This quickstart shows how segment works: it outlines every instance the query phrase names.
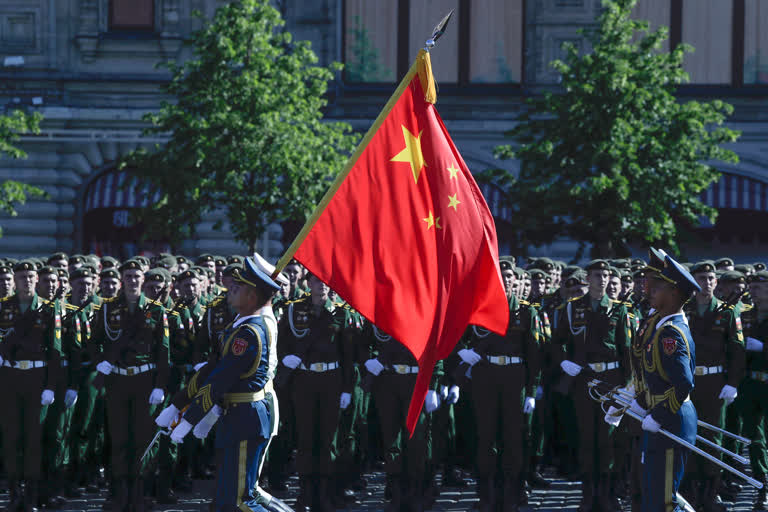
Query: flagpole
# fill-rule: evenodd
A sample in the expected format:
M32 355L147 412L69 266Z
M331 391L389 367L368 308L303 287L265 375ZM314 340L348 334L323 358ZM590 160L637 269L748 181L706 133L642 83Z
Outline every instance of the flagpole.
M426 41L424 49L420 50L412 65L367 132L358 146L319 203L297 236L277 263L272 277L275 278L284 269L294 256L298 249L305 240L320 217L353 168L379 128L416 74L418 74L427 100L431 103L436 102L436 95L429 51L444 32L448 22L453 14L453 9L440 22L433 31L432 37Z

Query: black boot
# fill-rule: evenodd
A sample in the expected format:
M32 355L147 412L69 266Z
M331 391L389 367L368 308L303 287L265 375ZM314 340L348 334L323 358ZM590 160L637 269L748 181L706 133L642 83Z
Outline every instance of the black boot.
M501 510L504 512L518 512L521 504L522 484L520 476L512 473L505 473L503 485L503 496L501 502Z
M313 490L312 480L310 475L299 475L299 492L294 509L297 512L310 512L312 506Z
M170 475L166 472L161 472L158 478L157 484L156 501L158 504L167 505L178 503L178 499L171 488Z
M457 467L448 465L446 465L443 472L442 486L453 487L458 487L462 488L467 487L467 484L463 477L461 470Z
M403 492L403 483L400 475L387 475L387 485L390 491L390 501L385 510L385 512L401 512L402 508Z
M622 512L622 507L616 495L612 492L611 483L611 478L609 474L601 474L598 483L598 506L602 512Z
M703 484L702 501L700 505L703 512L726 512L727 508L726 504L722 502L721 498L718 493L719 483L719 478L715 478L715 479L707 481Z
M23 508L24 512L38 512L38 497L39 483L36 481L26 481L24 491L24 503Z
M115 478L112 485L113 493L112 499L104 503L103 510L113 512L121 512L125 511L128 505L128 481L124 478Z
M541 463L541 456L532 456L530 459L530 473L527 479L533 489L548 489L552 484L542 476L540 471Z
M19 481L11 478L8 482L9 494L9 501L8 506L4 509L10 512L15 512L21 509L23 505L23 495Z
M581 503L578 508L578 512L592 512L595 505L594 496L594 484L591 478L586 475L582 475L582 499Z
M331 498L331 479L327 477L317 477L315 483L315 488L316 494L313 501L312 512L335 512L336 509Z
M478 480L478 492L480 499L479 508L479 512L495 512L498 504L498 496L495 479L494 477L486 477Z
M755 476L756 479L758 479L763 483L763 487L759 489L753 506L753 511L757 512L762 511L768 511L768 493L766 489L768 486L768 476L764 475L761 477Z

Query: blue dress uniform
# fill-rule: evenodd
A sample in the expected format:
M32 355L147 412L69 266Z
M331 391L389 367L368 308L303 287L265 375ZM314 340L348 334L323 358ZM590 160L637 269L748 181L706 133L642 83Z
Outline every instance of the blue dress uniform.
M637 400L664 429L691 443L695 443L697 427L697 413L689 397L694 387L695 357L695 346L684 314L680 313L662 318L655 323L653 334L644 345L642 358L644 390ZM683 510L675 498L683 476L688 452L686 448L660 434L643 431L642 512L670 512ZM659 276L685 290L693 290L697 286L689 274L667 256L667 267Z
M205 366L191 378L188 384L188 396L191 400L181 422L188 433L190 425L199 424L217 406L222 409L216 425L215 443L217 474L217 481L213 510L224 512L237 511L266 511L257 487L261 462L273 430L273 418L275 403L272 396L272 386L270 371L270 352L274 344L273 336L274 326L268 329L267 318L260 312L241 317L228 325L222 334L218 361L209 363L210 371ZM242 272L236 272L234 278L239 284L250 285L265 291L280 289L277 284L249 258ZM172 434L172 440L181 427L181 423Z
M222 357L208 376L198 387L198 392L183 418L194 425L217 403L223 407L224 413L217 423L215 438L216 442L217 484L214 504L217 511L243 510L266 510L256 502L257 498L256 486L258 478L259 461L271 433L270 410L264 400L269 361L269 345L264 317L250 317L238 325L234 324L224 331Z

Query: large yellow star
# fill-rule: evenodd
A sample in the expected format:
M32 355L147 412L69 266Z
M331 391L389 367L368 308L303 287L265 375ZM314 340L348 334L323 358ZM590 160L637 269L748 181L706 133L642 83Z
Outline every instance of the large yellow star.
M453 179L457 179L457 173L459 172L459 168L455 167L452 163L451 166L447 168L450 174L450 178Z
M457 193L452 196L448 196L449 200L449 204L448 207L452 207L456 212L457 210L457 205L461 203L457 198Z
M434 217L432 211L429 211L429 215L427 218L421 219L427 223L427 227L428 231L433 226L437 229L442 229L442 226L440 224L440 217Z
M426 167L421 147L420 140L423 131L419 132L418 136L413 135L406 127L401 125L406 146L403 150L393 157L390 161L399 162L406 162L410 164L415 182L417 183L422 167Z

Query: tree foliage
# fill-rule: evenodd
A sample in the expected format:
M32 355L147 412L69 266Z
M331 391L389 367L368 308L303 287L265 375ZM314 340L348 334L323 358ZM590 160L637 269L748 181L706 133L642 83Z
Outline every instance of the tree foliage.
M6 115L0 115L0 155L7 155L15 159L22 159L27 157L26 153L13 144L18 141L21 134L28 133L39 133L42 116L38 113L29 114L21 110L15 110ZM25 203L29 197L46 197L47 195L42 189L28 184L12 180L5 180L0 183L0 210L10 216L18 216L17 206Z
M515 227L520 229L520 246L543 245L565 236L580 242L580 253L590 242L593 257L621 256L629 242L661 242L674 248L679 226L696 226L703 215L713 221L717 212L700 201L698 195L720 176L712 162L737 162L736 154L721 145L735 141L740 134L723 126L723 122L733 107L719 100L708 102L691 101L679 102L675 96L676 88L690 79L682 67L684 55L693 48L683 44L667 52L661 50L668 33L666 26L650 32L648 23L630 17L636 0L606 0L596 28L587 34L594 50L581 56L573 44L564 44L565 60L551 63L561 76L561 89L528 99L529 108L509 135L517 144L496 147L497 158L519 158L522 167L518 176L502 170L490 171L484 176L502 186L515 213Z
M317 66L317 58L307 41L293 41L290 33L282 29L284 21L268 0L240 0L220 7L212 20L192 36L193 57L182 64L165 63L173 78L163 89L177 100L163 103L159 111L144 116L152 125L145 134L170 134L170 140L149 152L137 151L125 161L161 188L164 198L142 216L151 236L175 241L194 235L196 226L206 212L223 211L236 238L252 248L270 223L283 220L304 221L354 146L356 138L346 123L322 121L328 81L333 79L337 64L327 68Z

